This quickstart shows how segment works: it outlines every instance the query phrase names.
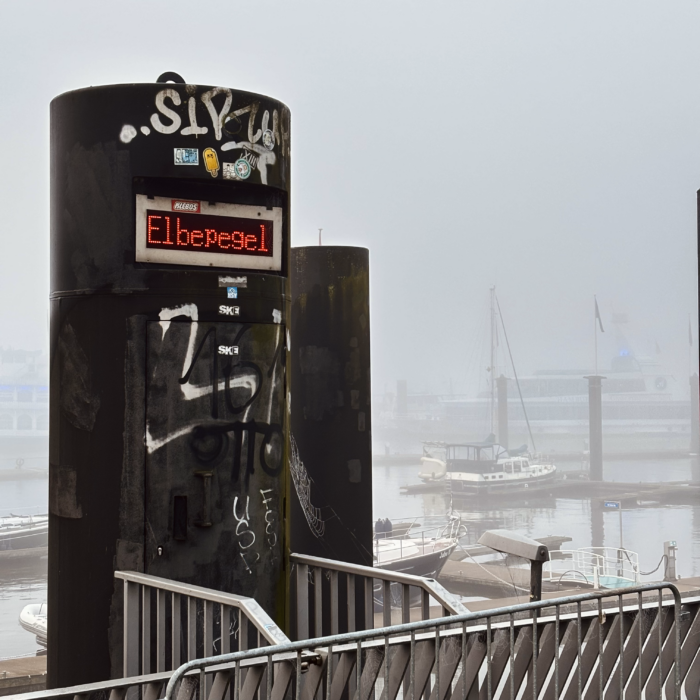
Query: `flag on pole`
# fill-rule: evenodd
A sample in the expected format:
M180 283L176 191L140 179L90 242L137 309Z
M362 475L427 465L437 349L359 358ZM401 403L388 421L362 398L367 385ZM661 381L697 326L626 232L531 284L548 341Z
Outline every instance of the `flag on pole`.
M595 305L595 317L599 325L601 333L605 331L604 330L597 302L597 298L594 297Z

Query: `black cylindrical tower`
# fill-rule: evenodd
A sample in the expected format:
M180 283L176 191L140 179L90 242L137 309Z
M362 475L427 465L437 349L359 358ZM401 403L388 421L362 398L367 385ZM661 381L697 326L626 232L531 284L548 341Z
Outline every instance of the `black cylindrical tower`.
M113 579L114 570L134 570L255 598L282 625L285 614L284 552L287 439L286 345L288 309L290 114L282 103L258 94L181 82L106 86L68 92L51 103L51 339L48 687L99 681L121 673L121 583Z
M603 459L602 436L602 381L605 377L597 375L587 376L589 391L589 411L590 469L590 479L594 481L603 481Z
M293 389L291 398L293 447L290 467L296 493L291 499L291 551L372 566L372 467L369 288L369 252L366 248L335 246L293 248L291 252L292 324L290 360Z

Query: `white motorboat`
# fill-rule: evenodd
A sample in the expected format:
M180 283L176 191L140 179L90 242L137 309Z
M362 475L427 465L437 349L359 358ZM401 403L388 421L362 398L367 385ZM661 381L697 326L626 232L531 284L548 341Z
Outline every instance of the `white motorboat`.
M424 470L419 473L419 478L426 483L437 481L443 481L447 489L454 495L465 494L491 493L522 490L554 481L557 477L557 469L555 465L539 456L527 453L525 445L519 449L509 451L493 441L492 435L486 441L478 443L453 444L445 443L424 443L423 465L428 464L431 471Z
M414 523L412 527L400 527L390 532L380 532L375 534L374 551L374 567L431 578L436 578L447 560L456 547L460 533L460 519L452 519L445 525L424 529Z
M48 515L11 515L4 517L0 517L0 551L9 550L22 550L48 546Z
M36 603L25 606L22 610L19 617L19 622L22 628L36 636L36 640L39 645L45 648L47 647L47 603Z

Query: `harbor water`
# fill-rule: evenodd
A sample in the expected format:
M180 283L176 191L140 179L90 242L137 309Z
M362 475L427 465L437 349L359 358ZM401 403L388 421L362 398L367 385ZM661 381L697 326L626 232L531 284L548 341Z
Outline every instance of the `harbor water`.
M0 659L12 657L32 655L41 649L37 644L34 636L21 628L18 621L19 615L23 607L32 603L46 601L47 587L47 561L45 557L39 559L0 561ZM0 480L0 516L15 514L33 514L46 513L48 508L48 479L27 479L23 478L15 480Z
M483 531L495 528L506 528L533 537L560 535L573 538L563 548L571 549L593 545L593 517L602 518L603 545L616 547L620 544L619 513L612 511L593 513L590 500L539 496L526 501L522 498L456 501L452 505L466 526L469 543L475 542ZM676 540L678 548L678 573L684 578L700 575L700 505L663 506L651 504L625 510L622 514L624 546L638 553L642 571L650 571L656 567L663 553L663 541ZM26 604L46 601L46 559L0 563L0 659L33 654L39 650L34 637L18 625L19 613ZM420 466L417 462L403 466L375 466L373 470L374 484L374 518L389 518L393 521L404 521L419 517L441 524L450 507L449 497L438 493L402 494L400 487L417 483ZM610 461L605 464L606 480L624 482L681 482L691 479L692 462L687 459ZM0 481L0 514L46 512L48 481L42 480ZM661 577L658 572L645 578L652 579Z

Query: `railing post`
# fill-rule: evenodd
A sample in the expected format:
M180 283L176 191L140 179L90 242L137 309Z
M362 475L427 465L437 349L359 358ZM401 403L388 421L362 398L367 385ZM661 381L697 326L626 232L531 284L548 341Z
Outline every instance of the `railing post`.
M339 604L338 581L338 571L330 571L330 618L331 634L334 635L339 633Z
M364 577L364 618L365 630L370 630L374 628L374 601L373 590L374 580L370 577Z
M322 595L323 571L319 566L314 567L314 633L316 637L321 637L323 634L323 624L322 613L323 609L322 600Z
M141 587L142 596L141 637L142 663L141 670L142 674L151 674L151 588L145 585Z
M204 610L203 653L204 657L210 657L215 655L213 646L214 618L213 620L214 603L208 600L203 601ZM208 697L211 690L213 679L211 673L205 678L204 697Z
M160 672L165 670L166 645L166 591L157 588L156 597L156 671Z
M196 658L197 623L196 604L196 599L188 596L186 603L187 609L187 657L188 661Z
M309 603L308 580L308 566L303 564L296 564L296 588L297 608L296 612L297 618L297 640L309 639Z
M231 606L221 604L220 609L220 616L221 622L220 626L221 632L221 643L220 650L221 654L228 654L231 650L231 646L230 642L231 638L230 624L231 616Z
M429 604L430 597L428 593L425 589L421 589L421 619L426 620L430 619Z
M355 581L355 575L351 574L347 574L346 578L347 582L347 608L348 632L356 631L356 604Z
M173 593L171 599L171 606L172 610L171 615L171 667L174 669L181 665L181 598L179 593Z
M139 675L139 633L140 629L139 620L139 585L124 580L123 585L124 596L123 625L123 677L127 677Z
M383 619L383 626L391 626L391 582L384 580L382 583L382 597Z

